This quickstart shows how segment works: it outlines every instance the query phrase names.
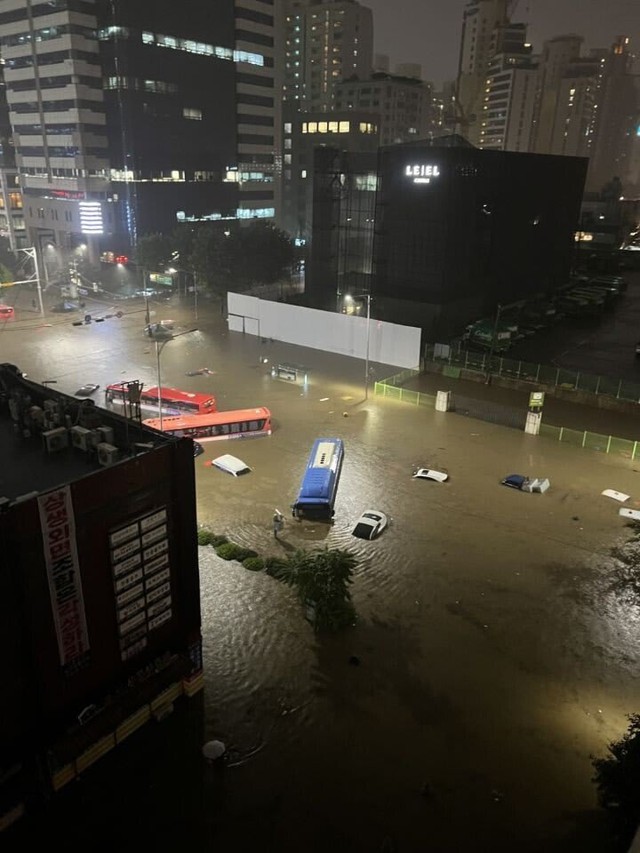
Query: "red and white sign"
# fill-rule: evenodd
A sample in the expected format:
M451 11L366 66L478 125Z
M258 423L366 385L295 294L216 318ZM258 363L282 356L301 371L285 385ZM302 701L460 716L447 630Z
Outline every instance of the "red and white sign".
M70 487L66 486L39 496L38 501L44 549L44 553L61 665L69 671L76 670L89 651L89 643L76 542L75 523Z

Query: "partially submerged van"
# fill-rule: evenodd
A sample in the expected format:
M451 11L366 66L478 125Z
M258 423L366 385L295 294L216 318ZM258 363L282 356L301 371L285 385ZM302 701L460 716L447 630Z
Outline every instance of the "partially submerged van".
M212 465L236 477L242 474L248 473L252 470L248 465L238 458L229 454L225 454L212 460Z

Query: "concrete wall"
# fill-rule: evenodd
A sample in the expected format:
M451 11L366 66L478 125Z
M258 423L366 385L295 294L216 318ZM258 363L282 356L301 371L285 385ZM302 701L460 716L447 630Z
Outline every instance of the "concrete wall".
M421 329L383 322L373 318L368 322L366 317L329 312L263 300L250 296L229 292L227 296L228 329L297 345L364 359L367 351L367 329L369 329L369 361L406 368L417 368L420 362L421 344Z

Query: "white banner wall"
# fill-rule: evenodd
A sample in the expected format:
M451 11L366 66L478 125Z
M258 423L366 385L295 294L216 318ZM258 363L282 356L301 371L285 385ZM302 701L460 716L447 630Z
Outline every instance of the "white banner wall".
M230 331L242 332L297 345L362 359L366 358L367 344L367 328L369 324L369 361L406 368L417 368L420 362L421 340L421 329L388 323L373 318L368 322L366 316L349 315L307 308L264 300L251 296L229 292L227 296L228 324Z

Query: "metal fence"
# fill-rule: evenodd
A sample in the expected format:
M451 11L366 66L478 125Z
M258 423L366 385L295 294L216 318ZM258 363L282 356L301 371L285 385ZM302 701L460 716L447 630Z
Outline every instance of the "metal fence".
M472 351L464 349L461 344L427 344L425 348L425 361L443 366L443 375L458 379L461 370L493 375L546 386L607 396L626 401L640 403L640 384L624 380L578 372L552 366L525 362Z
M631 461L640 458L640 442L596 433L549 425L542 422L540 430L540 436L576 447L623 457ZM511 408L453 395L454 409L457 413L520 429L524 427L525 413L520 413ZM403 388L401 384L421 373L417 370L405 370L395 375L375 383L374 390L375 395L434 409L436 396Z

